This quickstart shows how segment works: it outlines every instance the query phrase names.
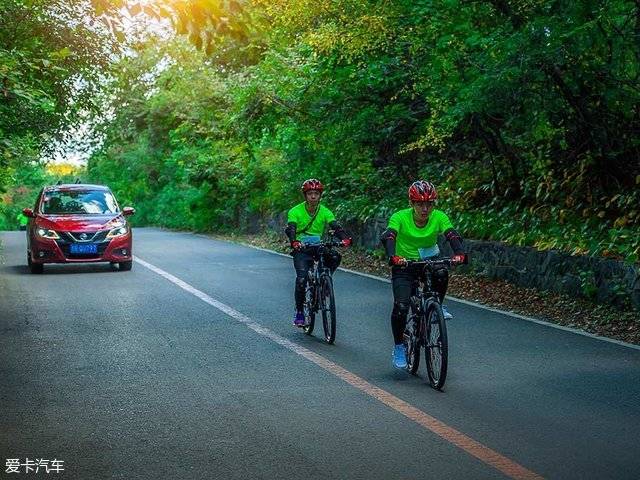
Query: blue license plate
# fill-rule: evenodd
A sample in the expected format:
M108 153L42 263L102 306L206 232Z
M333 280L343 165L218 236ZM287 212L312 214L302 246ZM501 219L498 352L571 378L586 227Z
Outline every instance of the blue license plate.
M97 244L79 244L75 243L70 245L70 254L97 254Z

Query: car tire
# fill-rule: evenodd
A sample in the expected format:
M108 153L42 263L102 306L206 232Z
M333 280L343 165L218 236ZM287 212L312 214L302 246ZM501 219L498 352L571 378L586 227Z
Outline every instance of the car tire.
M27 254L27 262L31 273L34 274L42 274L44 270L44 264L34 263L32 262L30 253L28 251Z
M132 268L132 261L126 261L124 262L119 262L119 270L122 271L130 271Z

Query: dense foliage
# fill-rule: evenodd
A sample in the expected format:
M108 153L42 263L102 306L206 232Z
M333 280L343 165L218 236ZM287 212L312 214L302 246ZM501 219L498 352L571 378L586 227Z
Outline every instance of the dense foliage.
M110 184L124 202L138 207L137 221L184 228L207 229L235 228L252 215L271 215L298 201L298 185L304 177L319 176L328 186L327 202L343 217L369 218L406 205L405 188L412 179L426 177L438 184L444 207L467 236L598 254L614 254L636 261L640 252L640 144L640 5L634 0L524 0L402 0L391 2L372 0L161 0L128 5L130 14L171 21L178 35L138 40L116 66L101 99L107 107L94 120L104 143L89 161L91 178Z
M115 45L112 40L111 30L101 23L95 24L96 16L91 3L81 0L72 1L16 0L0 0L0 195L0 228L12 228L15 223L15 216L21 208L33 204L33 189L40 189L47 175L42 161L73 134L73 128L80 123L82 115L86 116L100 107L94 101L101 77L109 65L109 55Z

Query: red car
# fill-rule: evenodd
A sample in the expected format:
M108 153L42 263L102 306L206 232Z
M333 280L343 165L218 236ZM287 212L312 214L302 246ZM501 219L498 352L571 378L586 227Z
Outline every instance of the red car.
M27 230L27 262L32 273L43 273L44 263L110 262L124 272L132 269L132 233L126 217L135 214L135 209L128 207L120 209L116 200L110 189L104 186L83 184L62 184L43 188L36 201L34 209L26 208L22 211L29 219Z

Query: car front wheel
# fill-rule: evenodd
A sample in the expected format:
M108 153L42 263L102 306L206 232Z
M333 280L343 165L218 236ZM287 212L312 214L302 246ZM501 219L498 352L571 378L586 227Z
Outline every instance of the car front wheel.
M124 262L119 262L119 270L122 271L130 271L132 268L132 261L126 261Z
M43 273L44 269L44 265L43 264L35 263L32 262L30 253L28 251L27 254L27 262L31 273L34 274L39 274Z

